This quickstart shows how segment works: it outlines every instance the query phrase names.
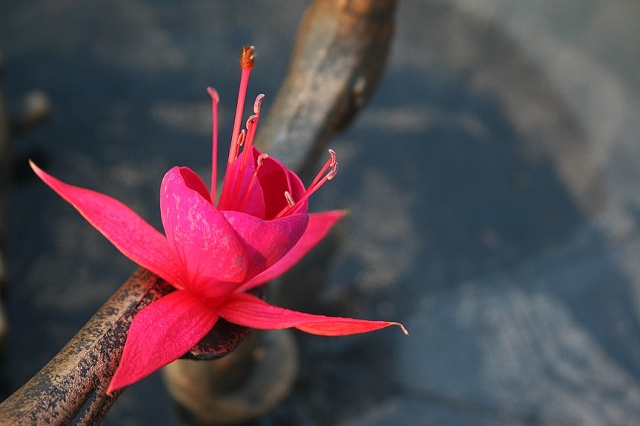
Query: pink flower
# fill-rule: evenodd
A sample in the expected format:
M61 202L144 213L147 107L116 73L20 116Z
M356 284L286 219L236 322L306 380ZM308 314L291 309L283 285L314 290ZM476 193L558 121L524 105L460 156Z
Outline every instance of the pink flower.
M279 162L252 146L260 111L261 95L255 100L254 113L247 122L247 129L240 131L242 113L250 71L253 66L253 48L245 47L242 56L242 75L232 140L224 182L218 203L215 208L218 95L213 89L208 89L213 101L213 163L211 193L200 178L188 167L174 167L165 174L160 191L160 207L165 236L120 202L103 194L63 183L32 164L33 171L49 186L72 205L126 256L170 283L176 290L144 308L133 319L118 368L108 388L109 393L133 383L185 354L205 336L220 318L239 325L259 329L277 329L294 327L309 333L331 336L362 333L394 325L403 326L398 323L312 315L272 306L248 291L284 273L317 244L343 215L343 210L308 214L308 197L338 172L334 153L308 188L304 186L299 177Z

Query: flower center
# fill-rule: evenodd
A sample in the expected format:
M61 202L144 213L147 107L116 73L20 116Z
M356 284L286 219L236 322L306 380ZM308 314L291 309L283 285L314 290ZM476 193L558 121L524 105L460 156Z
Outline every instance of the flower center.
M243 46L240 63L242 70L232 136L223 185L217 209L242 211L247 203L254 185L258 182L258 173L268 155L263 153L257 157L256 164L253 164L252 150L264 94L258 95L255 100L253 110L254 114L249 117L246 123L246 129L240 130L250 73L254 65L254 46ZM335 151L329 150L330 157L305 191L298 200L294 200L292 194L288 191L284 191L283 195L287 205L276 215L274 219L292 214L314 193L326 182L332 179L337 173L338 167ZM215 204L216 194L218 135L218 112L219 96L216 90L210 87L207 90L212 100L212 118L213 128L212 143L213 147L212 155L211 200ZM250 165L254 169L247 187L242 190L247 169Z

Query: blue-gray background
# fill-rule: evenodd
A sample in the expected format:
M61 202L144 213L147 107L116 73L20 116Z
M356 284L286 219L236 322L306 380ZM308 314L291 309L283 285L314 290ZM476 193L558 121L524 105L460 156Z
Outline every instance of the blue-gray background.
M302 373L291 396L260 424L518 424L522 423L633 424L640 416L640 4L633 1L558 0L528 1L405 0L398 3L397 32L387 73L371 104L350 129L332 143L340 158L340 174L315 197L314 209L347 208L353 212L332 235L337 247L326 270L326 284L307 298L293 297L290 305L318 312L403 321L412 334L407 338L394 329L361 336L333 339L295 334L301 346ZM46 125L14 141L15 158L33 156L60 179L113 195L158 226L158 186L164 172L174 165L188 165L206 177L209 171L209 101L204 88L214 85L222 96L222 138L228 138L238 79L237 55L243 43L257 46L257 62L249 93L267 93L266 113L283 78L305 2L274 1L238 2L118 0L106 3L77 0L9 1L0 2L0 48L5 60L4 89L11 106L29 89L43 89L52 100L54 116ZM5 395L37 372L136 268L49 189L18 171L9 196L8 313L11 329L1 369ZM109 425L177 424L177 418L157 373L127 390L104 421ZM305 286L303 267L291 279Z

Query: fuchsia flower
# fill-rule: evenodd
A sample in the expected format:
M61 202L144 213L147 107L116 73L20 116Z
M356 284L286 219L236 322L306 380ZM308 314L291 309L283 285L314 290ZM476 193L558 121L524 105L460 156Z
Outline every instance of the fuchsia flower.
M32 164L33 170L43 181L73 206L126 256L170 283L176 290L145 307L133 318L119 366L108 388L109 393L133 383L185 354L209 332L220 317L239 325L259 329L277 329L294 327L309 333L331 336L368 332L393 325L403 326L394 322L371 321L307 314L272 306L248 291L283 274L319 242L343 215L343 211L307 213L308 197L338 172L334 153L308 188L304 187L299 177L279 162L256 149L253 144L263 94L257 97L253 114L247 121L246 130L239 131L250 71L253 66L253 47L244 47L241 61L242 73L231 146L222 191L216 208L217 93L209 87L213 108L213 156L211 193L200 178L188 167L175 167L167 172L161 184L160 207L165 236L120 202L103 194L63 183Z

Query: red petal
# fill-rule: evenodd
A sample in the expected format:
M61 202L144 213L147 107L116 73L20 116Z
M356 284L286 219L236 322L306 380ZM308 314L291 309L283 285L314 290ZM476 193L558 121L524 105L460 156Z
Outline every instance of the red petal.
M185 281L180 263L168 243L167 238L155 229L129 208L120 202L106 195L90 190L66 184L43 171L31 162L31 166L35 173L49 186L63 198L76 208L85 219L100 232L126 256L141 266L153 272L178 288L182 288Z
M293 311L271 305L257 297L246 293L233 293L218 310L221 317L232 323L256 329L278 329L294 327L311 334L330 336L348 335L368 332L394 325L400 326L406 335L406 331L401 324L393 322L360 320L356 319L315 315Z
M248 267L244 246L221 213L195 189L186 184L183 170L175 166L164 177L161 188L160 204L162 220L169 243L184 266L188 288L206 297L212 297L220 294L220 286L216 286L217 281L240 282L245 278ZM188 172L187 177L190 181L194 175Z
M186 186L194 190L200 194L205 200L212 204L211 196L205 184L202 180L195 172L190 169L186 167L179 167L180 174L184 180Z
M266 219L272 219L283 209L287 206L287 201L284 194L285 191L289 192L294 200L299 200L305 192L304 185L298 176L276 159L272 157L269 157L264 160L263 164L258 173L258 178L264 195L265 205L265 213L263 217ZM297 211L301 213L306 213L306 202L304 208Z
M309 222L304 234L298 241L295 246L278 261L269 268L251 279L236 291L246 291L257 286L276 278L286 272L292 267L325 237L334 224L346 214L346 211L336 211L309 214Z
M243 243L245 252L248 260L249 269L246 276L247 279L260 273L270 267L288 253L296 244L304 233L308 222L308 215L304 214L293 215L274 220L266 221L237 211L223 211L222 213Z
M214 326L218 318L217 312L205 303L201 299L186 291L179 290L165 296L142 309L134 318L128 333L122 356L119 365L107 391L109 393L129 385L139 380L182 356L201 340Z

